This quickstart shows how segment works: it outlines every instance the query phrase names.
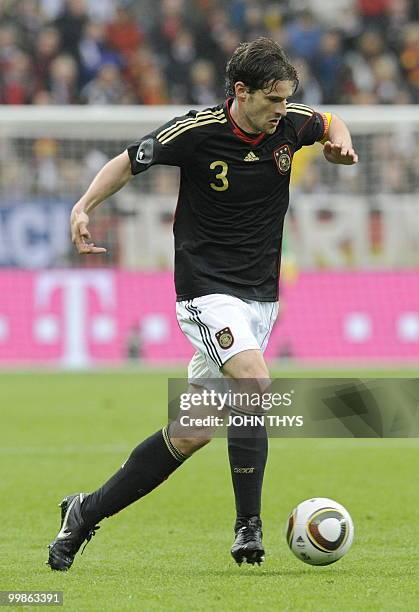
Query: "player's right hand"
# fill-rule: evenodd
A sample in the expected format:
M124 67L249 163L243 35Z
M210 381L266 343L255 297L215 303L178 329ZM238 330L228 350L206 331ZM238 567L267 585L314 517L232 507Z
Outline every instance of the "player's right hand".
M85 212L81 211L80 212L75 206L72 211L70 220L71 226L71 233L72 241L76 248L79 254L90 254L105 253L106 249L102 247L97 247L91 241L91 235L87 228L89 221L89 217Z

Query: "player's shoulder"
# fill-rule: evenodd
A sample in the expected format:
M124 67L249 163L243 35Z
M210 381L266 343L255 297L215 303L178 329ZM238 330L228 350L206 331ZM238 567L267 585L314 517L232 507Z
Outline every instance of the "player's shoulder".
M296 139L300 146L310 145L317 141L322 142L327 135L329 130L332 114L321 112L303 104L295 103L289 103L286 108L287 112L285 119L289 134Z
M286 107L287 114L286 115L288 122L298 129L315 117L317 113L314 109L306 105L297 103L288 103Z
M166 144L177 139L182 136L187 137L194 137L201 136L209 131L213 130L228 122L223 103L215 106L199 110L192 109L182 116L175 117L166 124L156 131L156 139L162 144Z

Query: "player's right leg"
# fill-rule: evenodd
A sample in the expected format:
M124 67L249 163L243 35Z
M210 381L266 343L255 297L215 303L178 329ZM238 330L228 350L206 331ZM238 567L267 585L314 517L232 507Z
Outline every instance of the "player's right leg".
M169 475L182 465L186 459L211 440L209 436L204 430L201 435L197 431L193 437L184 436L176 439L175 444L170 433L170 426L166 426L149 437L136 447L121 468L106 482L99 489L88 495L81 493L67 496L61 503L61 521L60 530L49 547L48 565L54 570L66 571L70 568L78 551L84 542L88 542L99 527L98 523L105 517L109 517L146 495L167 479Z

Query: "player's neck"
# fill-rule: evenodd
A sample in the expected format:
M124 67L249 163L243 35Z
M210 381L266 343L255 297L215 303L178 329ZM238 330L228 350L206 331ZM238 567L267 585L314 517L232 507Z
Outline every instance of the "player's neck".
M245 116L243 112L241 112L239 105L236 98L234 98L231 104L230 109L230 114L232 118L236 124L241 130L245 132L256 136L260 134L260 132L255 132L254 128L250 125Z

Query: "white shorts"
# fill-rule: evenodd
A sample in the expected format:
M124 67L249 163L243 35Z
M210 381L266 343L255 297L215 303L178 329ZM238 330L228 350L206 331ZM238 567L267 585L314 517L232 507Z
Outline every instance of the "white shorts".
M274 324L278 314L278 302L262 302L245 300L226 294L210 294L189 300L177 302L176 309L177 317L181 330L197 350L188 366L188 376L189 380L197 378L216 378L224 376L220 370L224 363L234 355L243 351L251 349L265 350Z

